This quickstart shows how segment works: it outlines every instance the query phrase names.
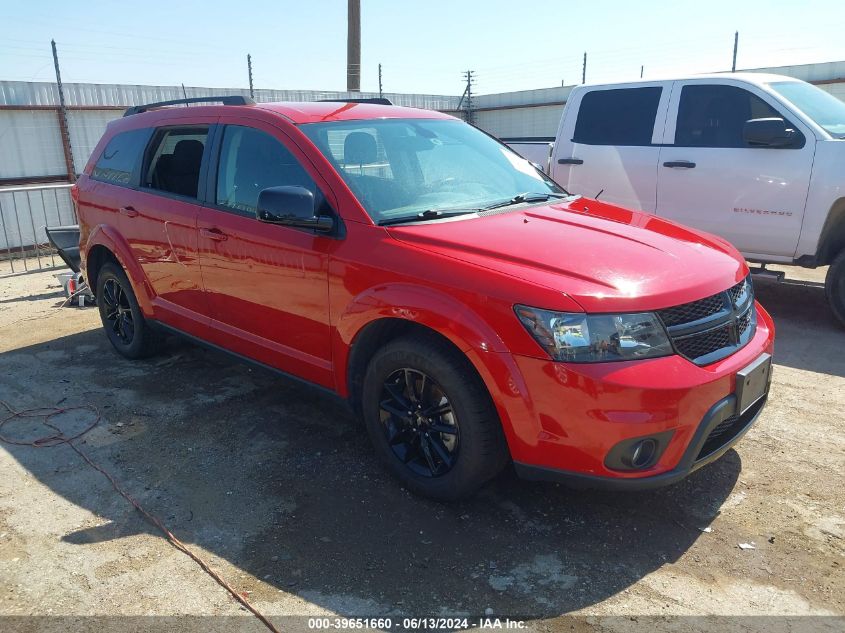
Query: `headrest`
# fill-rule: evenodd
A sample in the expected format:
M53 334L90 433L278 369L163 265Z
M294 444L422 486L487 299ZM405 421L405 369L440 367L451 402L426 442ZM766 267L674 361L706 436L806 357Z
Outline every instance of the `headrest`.
M370 164L376 162L377 158L377 144L374 136L365 132L352 132L345 137L344 144L344 163L348 165L357 165Z
M202 156L204 146L200 141L191 139L183 139L176 143L173 154L174 158L177 162L196 162L198 165Z

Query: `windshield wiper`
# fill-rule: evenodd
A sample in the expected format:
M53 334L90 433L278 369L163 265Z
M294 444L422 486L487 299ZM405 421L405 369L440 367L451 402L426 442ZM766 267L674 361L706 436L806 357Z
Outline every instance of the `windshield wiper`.
M549 193L542 193L524 192L526 193L521 193L507 200L499 202L487 206L482 210L490 210L523 203L538 202L549 200L551 198L565 198L569 196L565 194Z
M434 209L429 209L413 215L399 217L386 219L378 222L378 226L383 226L422 221L428 220L445 218L474 213L483 209L478 208L453 208L448 210Z

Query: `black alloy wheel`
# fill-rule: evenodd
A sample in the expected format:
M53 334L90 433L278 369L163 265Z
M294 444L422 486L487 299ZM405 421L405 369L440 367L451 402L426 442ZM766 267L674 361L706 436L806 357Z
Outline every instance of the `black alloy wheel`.
M144 317L126 273L120 266L113 262L107 262L101 267L96 276L97 302L102 323L108 338L117 352L128 359L138 359L150 356L158 352L163 341L162 336L152 329Z
M369 361L361 391L361 414L376 453L388 470L413 492L435 499L452 500L468 497L501 471L510 458L501 423L489 392L468 358L457 348L434 333L421 332L396 338L377 350Z
M460 430L455 412L445 391L435 380L422 371L409 368L402 368L395 371L384 381L379 408L380 420L389 445L398 459L416 474L426 477L440 477L451 470L457 458L460 445Z
M115 336L125 345L131 345L135 334L135 329L132 311L127 295L117 279L109 278L103 285L102 299L104 310L104 317Z

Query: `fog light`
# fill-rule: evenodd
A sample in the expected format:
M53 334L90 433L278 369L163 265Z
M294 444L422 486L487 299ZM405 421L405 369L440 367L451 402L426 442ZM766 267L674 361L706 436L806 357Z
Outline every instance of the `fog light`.
M643 468L651 464L657 450L657 443L652 437L639 442L633 446L633 450L630 456L630 464L635 468Z
M604 462L606 467L612 470L623 471L645 470L652 467L658 462L674 434L674 430L670 430L624 440L615 445L606 456Z

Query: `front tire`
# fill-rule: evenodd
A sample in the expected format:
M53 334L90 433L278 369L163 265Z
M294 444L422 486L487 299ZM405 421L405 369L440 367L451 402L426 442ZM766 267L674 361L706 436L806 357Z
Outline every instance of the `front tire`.
M371 360L364 380L362 401L365 424L376 451L389 470L413 492L436 499L451 500L467 497L502 470L508 459L508 453L498 416L486 388L467 359L446 343L427 336L415 336L395 340L377 352Z
M113 263L105 263L97 275L97 303L102 323L108 338L117 352L128 359L141 359L155 354L161 347L161 337L149 327L144 318L127 276L121 267Z
M825 291L826 297L832 311L841 324L845 326L845 250L842 250L834 259L830 265L825 280Z

